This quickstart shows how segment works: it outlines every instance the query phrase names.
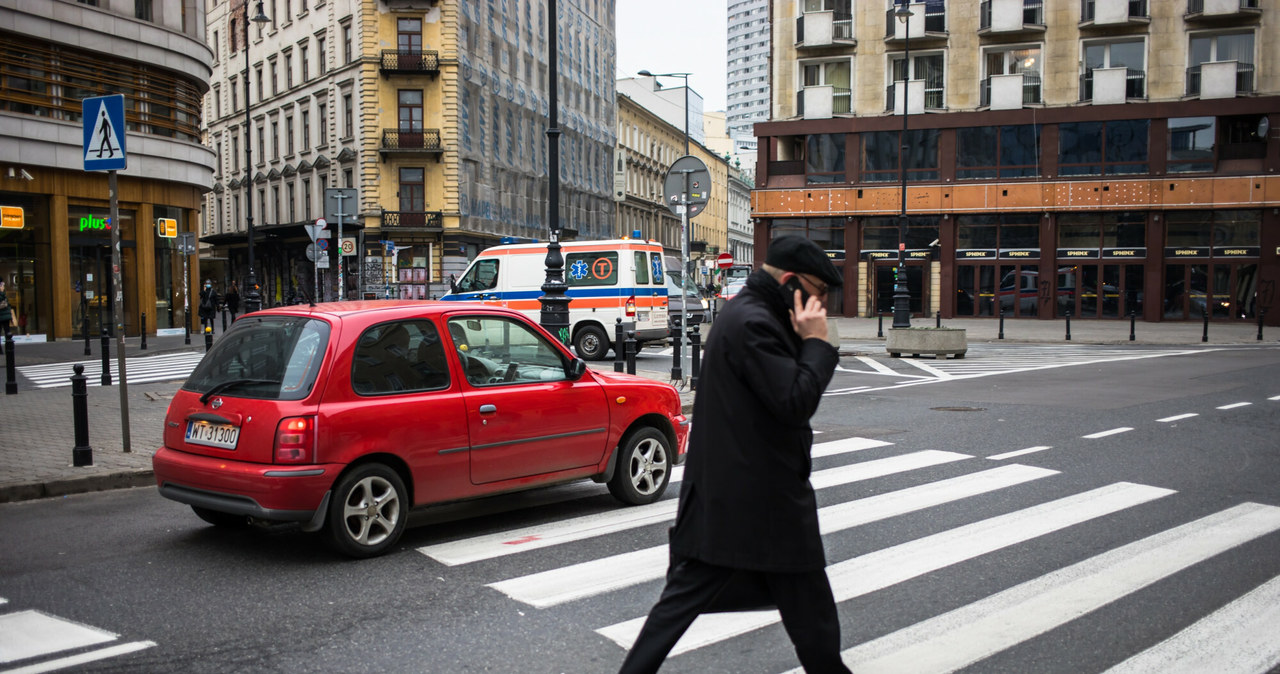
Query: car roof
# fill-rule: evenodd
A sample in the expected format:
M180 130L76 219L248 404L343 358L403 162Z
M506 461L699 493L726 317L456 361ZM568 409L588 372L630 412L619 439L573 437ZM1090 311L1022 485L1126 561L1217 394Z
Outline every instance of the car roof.
M297 316L310 316L323 315L339 320L368 316L372 320L389 320L404 316L422 316L435 317L443 313L470 312L474 311L512 316L523 317L522 313L512 310L478 303L425 300L350 300L337 302L318 303L314 305L287 305L263 310L243 316L274 316L278 315Z

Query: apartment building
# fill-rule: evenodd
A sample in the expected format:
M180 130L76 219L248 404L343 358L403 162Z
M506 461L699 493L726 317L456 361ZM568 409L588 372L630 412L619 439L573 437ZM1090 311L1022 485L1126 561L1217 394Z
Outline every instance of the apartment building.
M786 233L805 234L830 251L848 281L832 307L846 315L868 316L890 310L900 243L915 315L1122 319L1133 315L1142 320L1255 320L1266 310L1266 323L1280 323L1274 289L1280 274L1280 100L1279 2L1272 0L996 0L897 4L891 0L776 0L773 6L772 121L756 126L760 147L752 209L759 258L771 238Z

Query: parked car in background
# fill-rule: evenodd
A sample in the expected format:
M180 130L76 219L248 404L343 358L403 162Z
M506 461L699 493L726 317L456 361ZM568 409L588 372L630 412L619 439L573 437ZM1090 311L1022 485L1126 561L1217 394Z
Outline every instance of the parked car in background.
M216 526L237 527L253 523L298 522L306 532L322 531L335 550L354 557L371 557L388 551L401 536L411 508L589 478L606 484L613 495L626 504L652 503L666 491L672 468L683 461L688 428L676 390L669 385L629 375L593 371L522 312L470 303L407 301L364 301L268 309L239 318L210 350L170 402L162 443L152 460L160 495L191 506L197 516Z
M725 302L726 302L732 299L745 287L746 281L744 280L736 280L725 285L721 290L717 298Z
M687 311L689 325L693 325L705 323L709 320L707 302L700 294L696 286L686 283L682 293L675 274L667 273L665 282L668 299L667 315L672 329L681 318L682 310Z

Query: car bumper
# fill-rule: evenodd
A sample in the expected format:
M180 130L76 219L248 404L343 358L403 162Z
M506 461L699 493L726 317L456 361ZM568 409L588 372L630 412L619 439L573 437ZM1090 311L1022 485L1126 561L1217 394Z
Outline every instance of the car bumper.
M153 457L153 467L160 494L175 501L216 511L248 516L269 521L304 522L312 519L342 467L334 464L288 466L231 461L225 459L195 455L161 447Z

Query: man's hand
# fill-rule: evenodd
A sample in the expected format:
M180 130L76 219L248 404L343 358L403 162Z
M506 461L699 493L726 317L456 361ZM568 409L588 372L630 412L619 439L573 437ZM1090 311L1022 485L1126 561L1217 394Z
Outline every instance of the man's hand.
M801 290L795 290L793 298L794 304L791 314L792 327L802 339L815 338L826 340L828 335L827 313L823 304L818 298L810 296L806 302L801 302Z

